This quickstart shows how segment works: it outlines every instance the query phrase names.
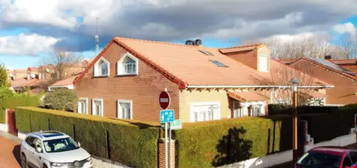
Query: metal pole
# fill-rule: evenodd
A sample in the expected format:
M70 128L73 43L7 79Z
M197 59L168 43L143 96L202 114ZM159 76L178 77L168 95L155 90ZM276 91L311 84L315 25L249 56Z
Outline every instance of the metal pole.
M165 168L168 168L168 139L167 141L168 137L168 125L166 121L165 123Z
M169 124L169 135L168 150L168 161L169 159L168 163L168 167L170 168L171 166L171 122L167 123Z
M292 140L293 145L293 163L297 163L296 162L298 159L298 124L297 107L298 104L297 99L297 86L295 85L293 85L293 86L292 105L293 105L292 123L293 141Z

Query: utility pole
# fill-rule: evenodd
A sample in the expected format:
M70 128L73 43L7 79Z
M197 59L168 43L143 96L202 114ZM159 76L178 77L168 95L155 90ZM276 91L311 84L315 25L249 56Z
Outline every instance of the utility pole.
M297 161L299 156L298 145L298 114L297 110L298 102L298 88L299 80L294 78L290 81L292 84L292 104L293 108L292 117L292 129L293 137L292 141L293 157L293 163L297 163L295 162Z

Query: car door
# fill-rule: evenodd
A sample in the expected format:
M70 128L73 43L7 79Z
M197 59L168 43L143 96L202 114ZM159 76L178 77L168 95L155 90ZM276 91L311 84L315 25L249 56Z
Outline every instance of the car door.
M36 138L35 138L33 142L34 146L34 153L32 159L31 157L32 161L32 164L36 167L40 168L42 165L41 158L42 160L43 152L43 148L42 141L40 139ZM37 148L41 149L39 150L35 149Z
M35 149L34 143L35 137L29 136L28 136L25 141L26 141L25 148L24 146L25 151L24 149L25 154L28 164L33 165L34 161Z

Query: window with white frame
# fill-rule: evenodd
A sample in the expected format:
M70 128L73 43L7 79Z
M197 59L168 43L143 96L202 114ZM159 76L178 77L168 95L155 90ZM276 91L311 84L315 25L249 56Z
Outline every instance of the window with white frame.
M132 54L126 53L118 62L117 71L117 75L137 75L138 73L138 59L131 55Z
M235 100L233 100L233 118L240 118L244 116L244 111L243 107L244 108L239 101Z
M92 99L92 115L96 115L103 116L104 114L103 108L104 109L103 99Z
M105 60L107 59L102 58L95 64L94 69L94 76L109 76L110 72L110 65L109 61Z
M191 104L190 111L191 120L192 122L203 121L216 120L220 119L220 103L216 102L205 102L203 103L195 103Z
M117 117L120 119L130 119L128 120L132 119L133 115L131 114L133 113L132 102L131 100L118 100L117 103L118 103L117 108Z
M88 114L88 98L80 98L78 102L78 113L84 114Z

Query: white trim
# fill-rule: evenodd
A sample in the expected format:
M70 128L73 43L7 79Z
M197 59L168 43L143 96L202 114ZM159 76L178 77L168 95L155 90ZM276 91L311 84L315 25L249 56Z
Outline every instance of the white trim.
M92 101L92 115L104 116L104 100L101 98L93 98ZM94 109L95 109L94 105L94 101L101 101L101 107L102 115L96 114L94 114Z
M116 73L118 76L133 75L138 75L139 73L139 61L136 57L131 54L127 52L128 53L126 53L118 60L117 65ZM123 68L122 64L123 60L127 57L128 57L134 60L136 64L136 72L134 73L125 73L123 72Z
M84 97L80 97L78 102L77 105L77 112L81 114L88 114L89 113L88 110L88 98ZM84 112L79 112L80 107L79 109L80 101L83 100L85 101L85 106L86 104L85 108L85 112L83 113Z
M213 120L220 120L221 118L221 103L217 101L213 102L199 102L191 103L190 105L189 114L190 118L190 122L198 122L200 121L195 121L195 116L193 112L193 110L194 106L211 105L213 104L218 106L217 108L217 112L215 113L214 111L212 118L213 116ZM205 121L209 121L211 120L207 120Z
M110 62L106 59L103 57L101 58L97 61L93 67L93 76L96 77L109 77L110 75ZM97 74L99 73L99 69L98 65L100 61L101 61L103 60L106 64L107 62L108 68L108 73L107 75Z
M273 88L284 89L288 89L292 88L292 85L188 85L187 88L193 88L191 89L197 88L201 89L208 88ZM316 89L331 88L335 86L331 85L327 85L325 86L297 86L298 88L307 89L309 88Z
M118 117L121 116L121 112L122 113L120 109L120 103L130 103L130 120L134 119L133 118L133 102L132 100L128 100L118 99L117 102L117 118L121 119L125 119L123 118Z
M74 89L74 85L72 83L71 85L57 86L50 86L48 87L48 91L53 91L53 89L60 88L65 88L73 90Z

